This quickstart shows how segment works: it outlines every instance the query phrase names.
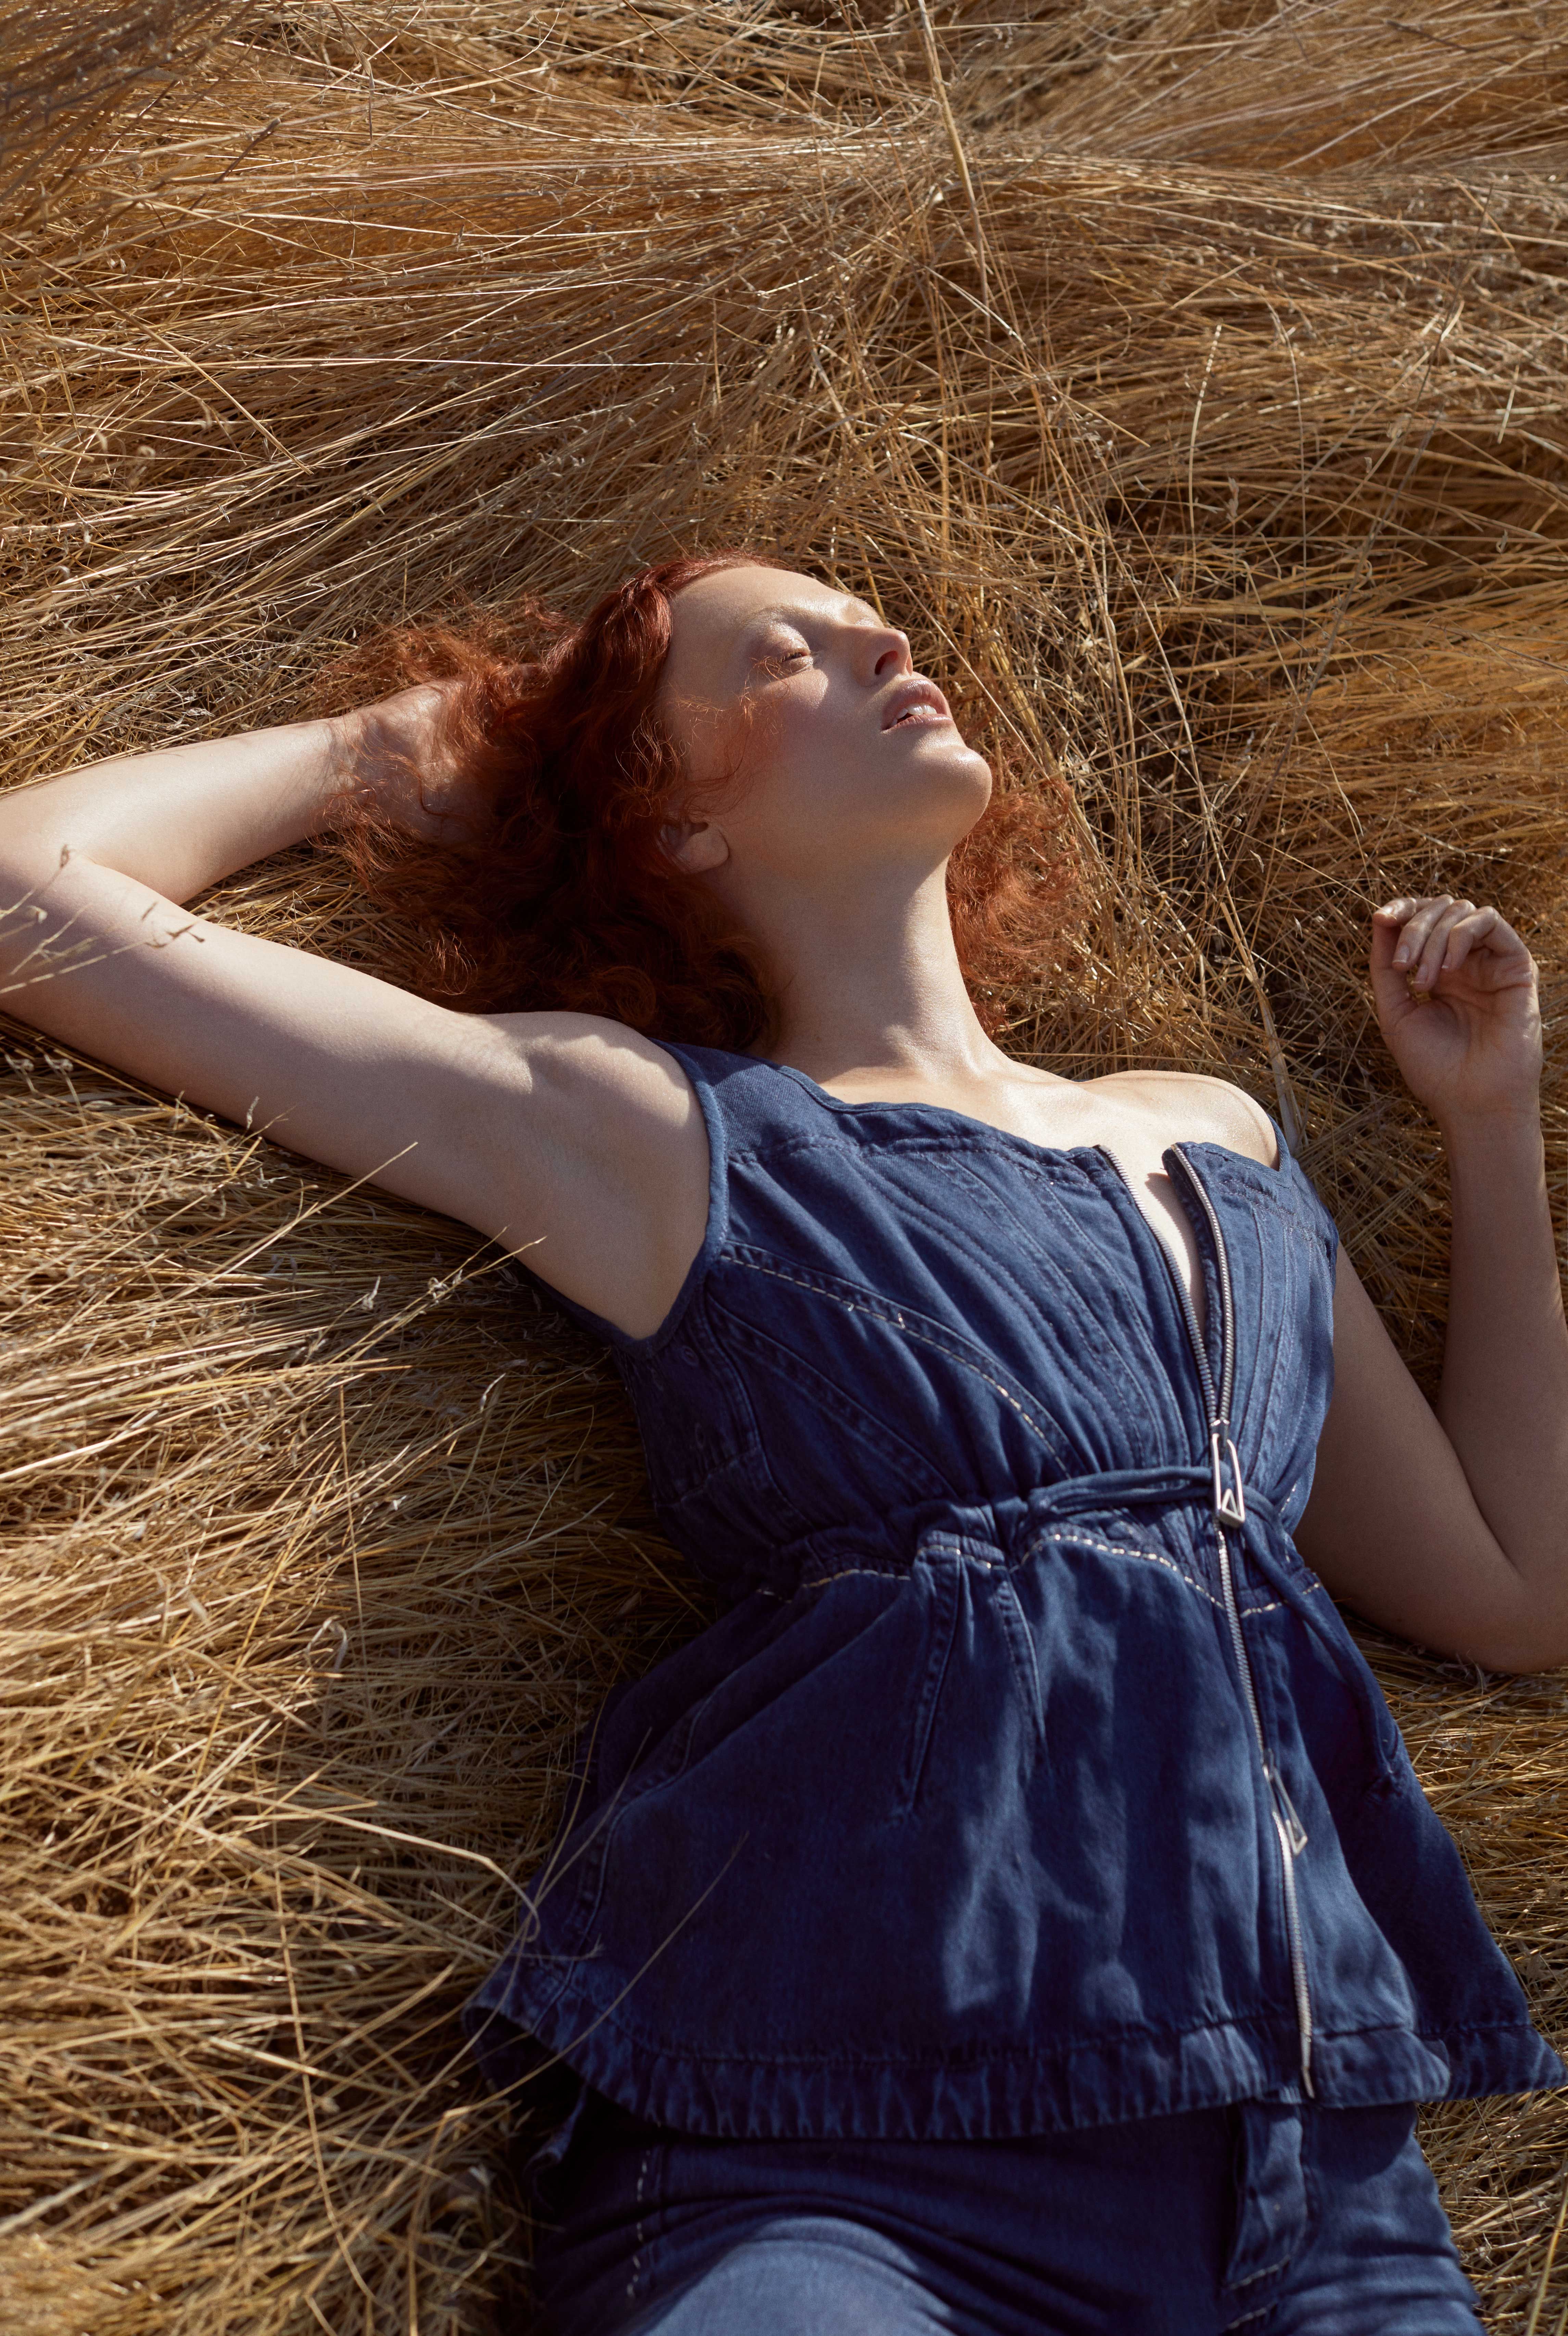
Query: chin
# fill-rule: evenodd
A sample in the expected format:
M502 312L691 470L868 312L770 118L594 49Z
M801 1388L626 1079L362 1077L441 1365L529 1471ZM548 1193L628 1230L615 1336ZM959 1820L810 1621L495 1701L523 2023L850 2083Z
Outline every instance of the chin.
M977 818L989 803L992 790L992 774L989 762L976 751L961 745L956 750L950 748L943 759L944 775L955 794L964 797L974 805L973 816Z
M983 757L966 752L962 756L950 754L941 763L927 764L920 777L925 782L923 790L932 815L934 830L944 838L944 851L951 851L974 828L987 809L993 792L991 768Z
M929 767L942 763L954 769L990 770L984 757L966 742L952 723L928 721L895 728L883 735L904 745L909 758Z

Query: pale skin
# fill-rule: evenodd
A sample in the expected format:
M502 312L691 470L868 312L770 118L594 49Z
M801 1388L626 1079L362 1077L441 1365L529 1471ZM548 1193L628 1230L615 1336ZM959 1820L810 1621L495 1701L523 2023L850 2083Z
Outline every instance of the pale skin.
M304 723L89 765L0 801L0 905L3 1002L52 1037L271 1135L295 1151L466 1222L632 1336L651 1334L667 1314L702 1239L707 1208L707 1142L693 1094L673 1056L617 1023L567 1013L459 1015L346 967L234 931L180 908L211 883L318 829L353 771L370 771L416 822L464 813L439 763L439 692L415 690L332 722ZM759 944L779 1010L768 1052L846 1100L915 1101L954 1112L1050 1146L1104 1145L1191 1288L1193 1234L1160 1163L1173 1142L1213 1142L1274 1167L1272 1124L1242 1091L1205 1076L1131 1072L1079 1083L1013 1061L986 1038L962 983L945 907L944 861L988 800L990 772L912 666L907 640L866 606L809 577L750 566L707 574L678 597L660 707L692 770L692 797L664 839L673 860L713 889ZM1336 1596L1393 1632L1495 1669L1531 1670L1568 1663L1568 1339L1547 1205L1538 1101L1541 1052L1534 968L1523 942L1493 910L1447 897L1390 901L1372 917L1370 976L1380 1029L1408 1086L1438 1124L1450 1158L1454 1208L1450 1319L1437 1410L1414 1385L1345 1259L1334 1293L1335 1390L1299 1543ZM410 798L388 747L425 772L425 809ZM747 712L741 783L717 784L733 763Z

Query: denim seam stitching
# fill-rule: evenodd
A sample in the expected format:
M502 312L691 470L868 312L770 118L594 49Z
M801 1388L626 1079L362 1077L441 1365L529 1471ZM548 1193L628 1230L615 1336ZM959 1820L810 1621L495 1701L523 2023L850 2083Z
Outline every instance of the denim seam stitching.
M735 2068L784 2071L810 2079L846 2075L869 2068L901 2076L938 2072L945 2078L983 2073L994 2068L1016 2065L1038 2071L1042 2059L1057 2065L1126 2046L1140 2047L1152 2040L1223 2034L1258 2034L1265 2042L1281 2022L1280 2007L1265 2005L1253 2010L1178 2025L1110 2026L1099 2031L1074 2037L1042 2055L1039 2044L1001 2043L990 2049L973 2049L962 2056L919 2059L878 2056L847 2049L841 2058L820 2052L709 2052L676 2040L647 2039L612 2010L599 2011L595 2026L623 2038L633 2050L655 2059L676 2059L704 2070ZM1408 2034L1409 2030L1379 2029L1345 2034Z
M771 1371L805 1397L841 1431L876 1454L880 1460L922 1470L929 1498L953 1498L953 1487L919 1447L878 1419L847 1389L841 1387L806 1357L799 1356L770 1334L756 1328L713 1294L709 1302L726 1320L730 1341L766 1370ZM791 1515L802 1515L796 1504L788 1503Z
M634 2248L626 2289L627 2302L634 2303L637 2299L637 2290L642 2279L644 2250L645 2246L646 2228L644 2217L644 2195L654 2150L651 2146L643 2153L639 2167L635 2203L637 2209Z
M1026 1552L1026 1561L1046 1542L1085 1548L1101 1553L1135 1559L1163 1567L1219 1610L1222 1602L1204 1583L1162 1552L1138 1546L1115 1543L1090 1533L1060 1529L1046 1529L1031 1543ZM1275 1601L1255 1605L1245 1605L1244 1611L1249 1614L1263 1614L1281 1611L1282 1601Z
M1227 2280L1224 2283L1230 2290L1241 2290L1263 2279L1275 2275L1288 2267L1292 2259L1291 2253L1286 2253L1273 2262L1243 2276Z
M877 1301L872 1292L852 1299L821 1285L821 1277L814 1278L782 1267L762 1263L754 1257L742 1258L732 1251L736 1262L820 1297L851 1313L861 1312L947 1356L948 1359L972 1373L1001 1397L1049 1447L1055 1451L1057 1443L1049 1430L1003 1381L995 1377L960 1347L909 1319L911 1309L899 1309L887 1301Z
M1096 1396L1124 1426L1136 1428L1143 1415L1140 1377L1117 1338L1101 1333L1097 1319L1089 1306L1076 1304L1079 1294L1069 1282L1063 1289L1063 1299L1074 1305L1073 1329L1076 1338L1092 1345L1099 1378ZM1027 1227L1017 1228L1016 1239L1033 1255L1036 1273L1050 1274L1054 1265L1048 1240L1036 1239ZM1074 1231L1088 1260L1106 1258L1105 1246L1090 1224L1075 1225ZM1002 1202L993 1185L967 1163L962 1163L959 1171L989 1199ZM1051 1187L1052 1202L1056 1202L1055 1179L1040 1180ZM1118 1230L1125 1231L1114 1203L1109 1202ZM1036 1174L1032 1164L1023 1163L1024 1176ZM1101 1189L1091 1178L1091 1190ZM1115 1181L1125 1183L1118 1171Z

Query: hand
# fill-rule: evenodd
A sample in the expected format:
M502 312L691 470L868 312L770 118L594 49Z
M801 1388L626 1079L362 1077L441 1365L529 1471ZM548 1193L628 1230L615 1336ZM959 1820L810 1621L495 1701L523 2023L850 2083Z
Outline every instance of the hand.
M349 784L369 789L399 825L436 841L452 837L454 821L469 823L481 818L486 807L464 777L447 719L457 685L437 682L414 685L335 718L339 757Z
M1408 1087L1442 1126L1468 1118L1535 1114L1543 1052L1534 965L1523 941L1495 909L1445 895L1433 899L1397 899L1374 912L1370 975L1379 1027Z

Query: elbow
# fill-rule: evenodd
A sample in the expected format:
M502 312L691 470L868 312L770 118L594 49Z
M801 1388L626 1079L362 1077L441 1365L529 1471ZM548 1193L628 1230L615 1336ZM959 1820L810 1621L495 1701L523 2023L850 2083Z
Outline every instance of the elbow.
M1495 1649L1486 1646L1474 1650L1467 1649L1456 1650L1479 1669L1492 1676L1524 1677L1553 1672L1568 1666L1568 1649L1530 1649L1504 1644Z
M1512 1556L1499 1541L1495 1546L1495 1562L1470 1581L1467 1597L1455 1604L1449 1641L1451 1652L1487 1671L1502 1675L1526 1676L1556 1671L1568 1666L1568 1543L1559 1549L1550 1541Z
M65 846L62 840L33 826L9 825L0 818L0 917L25 917L31 921L42 921L48 912L41 902L69 859L82 856Z
M58 869L58 857L47 865L41 863L37 855L7 847L4 833L0 831L0 978L9 982L13 975L35 954L50 920L50 910L44 902L49 879Z
M1453 1646L1452 1653L1490 1673L1512 1676L1528 1676L1559 1670L1568 1666L1568 1618L1556 1614L1535 1619L1523 1618L1501 1628L1483 1628L1465 1635L1462 1642Z

